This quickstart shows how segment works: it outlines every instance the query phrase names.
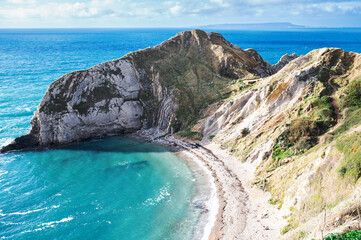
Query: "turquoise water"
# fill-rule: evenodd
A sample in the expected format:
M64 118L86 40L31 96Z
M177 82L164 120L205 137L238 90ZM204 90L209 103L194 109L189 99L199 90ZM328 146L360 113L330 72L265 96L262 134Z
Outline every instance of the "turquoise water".
M194 208L193 199L197 193L197 187L194 182L194 175L183 161L159 146L124 138L112 138L103 140L79 144L60 149L36 152L17 152L0 155L0 238L13 239L188 239L200 214L198 208ZM29 131L31 117L50 83L68 72L88 68L99 63L120 57L129 52L155 45L171 37L182 29L0 29L0 146ZM304 54L316 48L327 47L340 47L348 51L361 52L361 29L303 29L299 30L275 31L219 31L231 42L243 48L255 48L263 58L273 64L285 53Z
M200 209L191 209L191 204L195 191L192 173L184 162L163 148L153 144L141 143L137 140L122 138L111 138L103 140L88 142L49 151L25 152L11 153L0 159L0 236L6 239L138 239L190 239L199 214Z

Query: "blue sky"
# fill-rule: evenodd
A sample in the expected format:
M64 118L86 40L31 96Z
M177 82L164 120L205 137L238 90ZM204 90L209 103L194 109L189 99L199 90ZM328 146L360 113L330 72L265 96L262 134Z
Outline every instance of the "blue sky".
M361 27L361 0L344 1L340 0L261 0L200 0L196 1L182 0L168 1L156 0L79 0L75 1L63 0L0 0L0 27L4 28L70 27L106 27L115 28L138 27L187 27L214 24L231 23L291 22L296 24L314 27Z

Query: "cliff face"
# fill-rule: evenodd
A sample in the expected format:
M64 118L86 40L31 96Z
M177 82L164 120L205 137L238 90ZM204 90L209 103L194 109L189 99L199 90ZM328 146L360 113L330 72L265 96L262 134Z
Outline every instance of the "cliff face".
M324 233L331 232L341 232L345 230L357 228L357 208L360 208L360 200L361 175L361 55L332 48L315 50L288 63L284 68L274 75L254 81L243 81L242 89L226 100L212 105L204 111L203 117L191 130L203 134L205 143L210 139L221 144L241 160L257 166L254 184L272 193L271 203L276 204L288 220L288 224L283 229L284 239L304 239L319 238L321 229Z
M275 68L266 62L253 50L244 51L228 42L220 35L216 33L208 33L198 30L183 32L157 46L131 53L119 59L103 63L88 69L67 74L51 84L40 104L31 122L32 126L30 133L17 139L11 144L3 148L3 152L8 150L41 147L47 147L91 138L132 132L142 129L150 129L154 134L169 133L176 131L188 125L196 119L200 110L206 107L211 103L226 97L230 91L229 87L233 81L246 78L251 79L268 76L275 72Z

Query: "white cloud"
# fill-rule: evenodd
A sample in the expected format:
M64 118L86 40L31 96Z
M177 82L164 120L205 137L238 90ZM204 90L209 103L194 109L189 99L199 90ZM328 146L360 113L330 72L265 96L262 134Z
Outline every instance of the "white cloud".
M21 5L28 4L35 4L36 2L36 0L7 0L8 3L13 4L23 4Z
M163 22L167 19L172 19L176 18L181 19L207 19L212 21L216 19L230 19L235 22L242 18L245 19L260 21L264 19L285 19L285 16L319 15L326 14L338 15L352 13L361 13L361 2L354 0L349 1L331 0L327 1L317 0L206 0L202 1L180 0L153 1L143 0L134 1L130 0L76 0L79 2L60 2L60 0L8 0L2 6L0 10L0 18L6 18L9 22L13 19L20 19L27 20L36 19L46 21L77 18L112 19L136 19L140 21L157 19Z
M182 8L178 5L171 7L169 10L171 14L176 15L177 15L181 12Z
M82 3L78 2L74 3L60 3L51 2L41 5L35 5L6 9L0 9L0 16L7 18L40 18L47 18L58 17L62 18L77 17L94 17L99 15L99 10L95 7L88 6L86 3Z

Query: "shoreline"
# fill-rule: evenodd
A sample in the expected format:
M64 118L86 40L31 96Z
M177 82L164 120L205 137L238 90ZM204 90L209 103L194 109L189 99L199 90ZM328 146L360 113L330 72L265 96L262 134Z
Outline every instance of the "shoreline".
M194 142L184 138L168 136L157 139L151 141L163 145L175 153L179 153L186 158L185 161L192 161L204 170L206 174L210 174L216 191L216 200L218 204L210 204L208 220L204 227L202 239L216 240L217 239L281 239L280 232L285 223L283 216L287 214L279 210L269 203L270 193L261 190L253 186L251 182L253 179L256 163L243 163L236 159L228 152L213 142Z
M201 207L202 211L200 215L194 230L192 239L208 240L214 225L218 212L219 204L217 194L217 189L215 184L215 180L211 172L199 158L191 153L184 151L180 152L174 152L183 160L184 160L194 174L202 175L196 177L196 180L201 180L206 181L206 187L204 183L197 183L197 193L192 200L198 200L195 202L202 203ZM205 187L209 189L201 189L205 186ZM206 191L210 189L210 192ZM202 199L196 199L200 197Z
M209 201L204 201L206 214L201 214L200 218L208 215L205 224L199 219L195 228L199 224L202 228L202 237L196 239L208 240L229 239L264 239L275 240L282 239L281 231L282 227L286 225L287 220L283 217L289 214L287 212L281 211L267 201L271 198L271 194L253 186L252 182L256 168L258 164L255 162L242 162L236 158L218 144L208 141L199 142L190 140L182 137L169 135L154 138L146 132L139 132L127 135L154 143L162 145L174 153L179 155L193 171L196 168L189 165L197 165L197 169L201 170L204 176L209 177L212 188Z

